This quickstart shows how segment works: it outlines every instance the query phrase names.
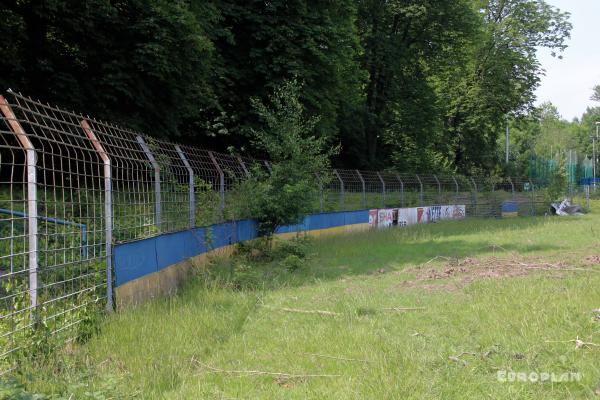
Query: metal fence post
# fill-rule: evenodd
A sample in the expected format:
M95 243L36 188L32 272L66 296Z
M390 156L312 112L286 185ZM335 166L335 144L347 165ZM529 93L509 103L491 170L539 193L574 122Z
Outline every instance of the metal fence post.
M144 140L141 136L137 135L136 139L140 145L154 169L155 191L155 225L160 233L161 227L161 190L160 167Z
M454 199L455 204L458 204L459 190L459 186L455 176L453 175L452 174L452 178L455 185L455 201Z
M221 219L223 219L224 215L225 200L224 198L225 190L225 186L224 175L223 171L217 162L215 157L212 151L209 151L208 153L210 157L213 164L217 170L219 174L219 188L220 206L219 204L220 209Z
M268 161L264 160L264 164L266 167L269 173L272 173L272 169L270 163Z
M420 187L419 200L420 206L423 206L424 199L423 196L424 196L423 191L423 185L421 180L418 174L415 174L416 177L419 183Z
M345 206L345 192L344 183L336 169L333 169L333 171L340 183L340 204L341 210L344 210Z
M366 191L365 182L359 170L356 170L356 172L361 182L362 187L362 191L361 202L363 208L366 208Z
M399 174L395 174L395 175L397 179L400 183L400 187L401 191L400 192L400 197L401 207L404 207L404 184Z
M509 182L511 186L511 192L512 198L514 201L515 195L515 189L514 184L511 178L509 177L507 177L507 179Z
M441 204L441 185L439 180L435 174L433 176L437 184L438 188L438 204Z
M316 172L315 171L315 176L318 182L319 188L319 196L320 212L322 213L324 210L324 198L323 187L323 183L318 173ZM265 164L268 165L268 163L269 162L265 161Z
M112 233L113 229L112 224L112 180L111 161L107 153L89 125L88 121L84 119L80 123L86 135L92 143L94 148L99 155L103 162L104 168L104 208L105 216L104 220L105 224L105 246L106 258L107 300L106 309L110 312L114 311L113 300L113 289L112 266Z
M529 181L531 189L531 212L534 217L535 215L535 187L530 177L529 180Z
M187 170L189 175L189 220L190 228L195 228L195 197L194 178L194 174L193 170L186 157L179 145L175 145L175 148L179 156Z
M249 171L240 156L238 156L236 157L242 168L248 179L249 177L250 179L250 175Z
M472 200L475 210L475 216L479 215L478 214L478 200L477 198L478 194L478 190L477 185L473 177L471 177L470 181L472 182L474 191L472 198Z
M28 228L27 232L28 240L28 263L29 285L30 306L33 318L36 319L35 310L37 307L38 283L37 275L38 269L38 224L37 195L36 156L35 149L29 138L20 124L5 98L0 95L0 108L15 135L26 153L27 201L27 214Z
M378 171L377 174L377 175L382 185L382 208L385 208L386 188L385 183L382 177Z

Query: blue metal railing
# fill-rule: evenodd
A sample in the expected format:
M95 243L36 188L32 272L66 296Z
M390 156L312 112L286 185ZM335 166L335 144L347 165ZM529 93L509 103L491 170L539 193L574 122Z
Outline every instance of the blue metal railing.
M86 259L88 256L87 233L87 226L83 224L56 218L38 216L38 219L44 221L52 223L59 225L68 226L74 226L79 228L81 232L81 245L82 243L81 252L82 258ZM26 218L28 215L23 212L0 208L0 214L4 214L13 216L24 217Z

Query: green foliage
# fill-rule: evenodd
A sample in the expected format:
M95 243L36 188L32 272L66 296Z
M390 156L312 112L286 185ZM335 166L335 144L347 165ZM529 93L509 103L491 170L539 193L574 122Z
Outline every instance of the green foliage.
M596 121L600 120L600 107L591 107L586 110L581 117L570 121L565 120L560 116L556 107L550 103L544 103L524 115L510 120L510 163L507 173L520 176L528 175L532 159L538 158L554 162L572 163L572 178L578 179L584 177L585 172L582 166L585 162L590 165L593 152L592 136L596 133ZM504 148L504 138L499 138L497 144L497 151L502 152Z
M596 85L593 89L593 93L591 97L592 100L598 102L600 102L600 85Z
M312 239L308 236L299 234L300 235L292 240L284 240L278 243L276 247L273 250L274 257L277 258L284 259L290 256L295 257L299 259L303 259L307 258L310 254L310 250L312 245L314 244Z
M301 273L305 270L304 266L306 262L310 258L313 241L305 236L299 236L289 240L278 240L274 243L266 238L261 238L251 241L237 244L234 256L226 262L226 266L213 265L208 269L206 279L236 290L262 290L281 283Z
M228 84L223 93L222 105L229 114L237 116L238 124L230 130L249 134L251 128L258 124L252 105L248 103L248 99L254 97L266 99L274 89L284 81L296 78L304 84L300 97L308 113L321 116L315 124L315 131L319 136L334 137L338 135L339 126L345 125L342 114L355 107L361 96L360 87L366 74L360 67L357 56L360 51L359 39L356 33L356 2L352 0L320 1L292 0L276 0L267 2L258 0L228 0L217 2L223 21L222 26L227 27L228 37L217 42L225 67L223 77Z
M264 123L264 129L253 130L255 145L267 153L271 161L271 172L266 172L258 166L253 167L250 179L241 183L241 192L246 202L244 206L247 216L258 221L258 234L270 237L278 227L299 222L302 217L311 212L319 193L319 183L323 182L329 168L329 158L337 152L337 146L329 147L325 138L315 136L314 131L318 119L314 117L307 117L300 99L301 86L295 81L289 81L275 88L268 105L257 99L253 99L253 104L257 113Z
M548 203L549 202L554 202L563 200L567 192L567 188L568 184L565 164L562 158L558 162L556 168L550 176L549 182L546 193Z
M526 0L504 1L489 0L476 2L480 21L475 35L470 42L466 59L459 65L455 79L442 83L441 87L450 99L445 111L448 138L453 144L454 163L464 172L470 172L477 168L488 170L498 163L502 152L497 152L496 141L503 132L509 115L520 116L532 108L535 97L534 93L539 83L541 73L540 66L536 59L536 52L539 47L545 47L559 54L566 46L565 41L569 36L571 27L567 14L541 0Z
M140 130L151 135L174 138L222 150L231 145L264 157L265 149L252 147L253 131L264 129L265 120L254 112L252 97L266 102L271 92L285 81L295 78L304 83L299 97L307 116L319 116L312 126L315 136L342 143L342 151L334 161L342 167L396 168L405 171L429 170L471 173L491 171L500 160L496 142L504 128L507 116L518 120L531 109L541 70L534 51L544 47L560 55L571 30L568 15L542 0L359 0L310 1L306 0L195 0L189 1L143 0L70 2L65 0L8 0L0 12L0 34L11 39L0 42L0 88L10 88L38 98Z
M145 131L157 136L176 135L191 130L198 119L206 120L216 106L215 89L211 83L214 69L214 47L205 30L210 29L217 15L204 16L205 25L201 26L187 5L183 1L148 0L133 0L114 2L99 0L76 2L62 0L24 1L10 0L4 4L0 14L3 37L11 37L0 44L0 50L13 56L0 59L0 88L9 88L105 119Z

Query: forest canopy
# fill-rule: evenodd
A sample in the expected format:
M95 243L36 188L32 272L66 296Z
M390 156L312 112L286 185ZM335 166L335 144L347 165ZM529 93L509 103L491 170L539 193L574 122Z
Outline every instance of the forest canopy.
M232 147L252 155L261 155L252 145L250 132L262 122L253 110L250 98L266 99L283 81L296 80L302 84L301 100L308 114L320 117L315 131L332 145L341 144L341 151L333 164L354 168L393 168L407 172L428 170L478 173L495 169L503 158L497 147L508 120L524 121L532 116L534 94L543 72L535 54L538 48L548 48L559 57L571 32L570 16L541 0L194 0L183 1L153 0L7 0L0 11L0 52L0 89L9 89L154 135L219 150Z

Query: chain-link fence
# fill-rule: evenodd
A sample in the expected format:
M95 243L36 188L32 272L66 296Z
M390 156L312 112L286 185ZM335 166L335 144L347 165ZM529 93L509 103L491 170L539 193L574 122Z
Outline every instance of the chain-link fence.
M238 218L245 202L238 183L248 177L254 167L263 168L267 173L272 166L266 161L213 152L200 148L159 140L72 112L68 112L9 91L8 100L1 96L0 154L0 372L10 369L11 356L32 350L27 348L32 342L49 346L78 338L89 325L90 308L105 306L112 310L112 249L115 244ZM519 214L531 215L546 211L544 189L528 179L497 180L459 176L333 169L327 178L315 176L315 181L322 182L319 199L315 201L314 213L392 207L409 207L448 204L465 204L468 216L498 217L505 202L517 203Z

